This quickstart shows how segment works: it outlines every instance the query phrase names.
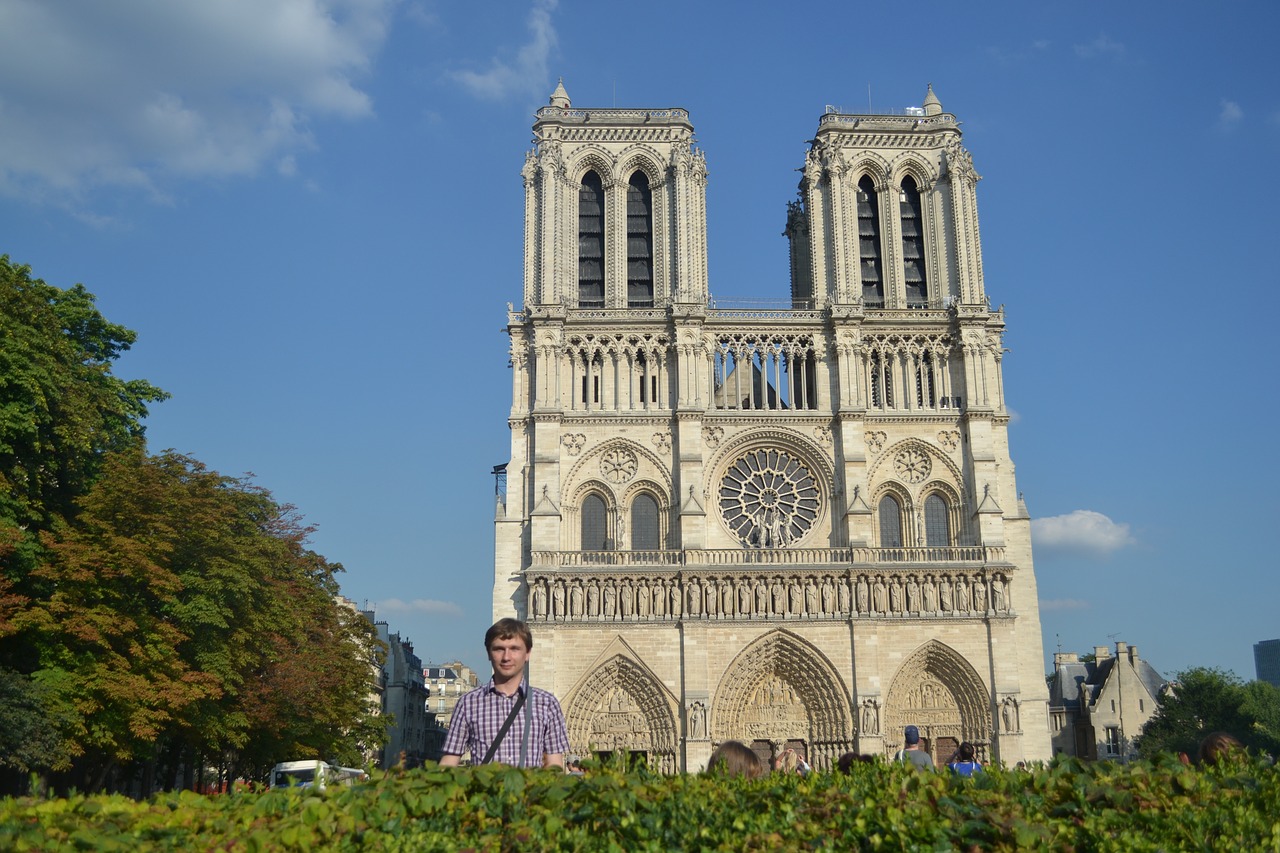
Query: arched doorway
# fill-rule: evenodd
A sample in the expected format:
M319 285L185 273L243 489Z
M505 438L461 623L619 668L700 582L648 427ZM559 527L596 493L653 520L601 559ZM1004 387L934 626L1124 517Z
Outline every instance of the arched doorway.
M714 741L739 740L751 746L761 755L767 747L771 757L788 747L796 750L817 768L829 768L842 753L851 749L852 719L847 693L833 665L816 647L788 631L779 629L757 639L739 654L724 673L714 699L711 732Z
M922 742L938 766L945 764L961 741L973 743L982 759L987 760L991 739L990 706L987 691L974 667L953 649L935 640L927 643L912 654L895 674L885 702L885 746L889 755L903 747L903 732L906 725L915 725L919 729Z

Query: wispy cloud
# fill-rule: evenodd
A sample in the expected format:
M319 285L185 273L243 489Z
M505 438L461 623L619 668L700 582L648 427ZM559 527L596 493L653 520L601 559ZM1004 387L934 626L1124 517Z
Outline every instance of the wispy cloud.
M71 207L79 206L94 190L124 188L163 202L176 180L255 175L266 167L286 176L298 171L295 155L315 145L310 123L317 118L360 119L372 114L373 104L356 82L368 69L385 39L394 0L220 0L201 4L152 0L105 4L91 0L8 0L0 6L0 188L0 193Z
M376 611L379 615L390 613L399 615L418 614L457 617L461 617L464 613L457 603L420 598L407 601L397 598L391 598L377 602Z
M1049 50L1051 42L1045 39L1038 39L1029 43L1013 46L997 45L986 48L986 52L989 57L1000 65L1009 66L1019 65Z
M1114 41L1104 33L1087 43L1072 45L1077 56L1083 59L1101 58L1106 59L1122 59L1125 55L1125 49L1124 44Z
M1231 129L1243 122L1244 114L1243 110L1237 102L1225 99L1222 99L1220 103L1220 110L1218 118L1218 126L1223 129Z
M1047 551L1095 555L1106 555L1135 543L1128 524L1114 522L1107 516L1091 510L1076 510L1068 514L1032 520L1031 525L1033 543L1038 551Z
M1071 611L1088 609L1091 606L1089 602L1078 599L1047 599L1040 601L1039 605L1041 612L1050 611Z
M466 70L450 72L449 76L474 95L489 100L500 100L513 95L526 95L539 96L547 94L549 80L548 61L557 44L557 34L552 22L552 12L557 8L558 0L536 0L527 20L530 38L511 60L495 56L487 71L480 73Z

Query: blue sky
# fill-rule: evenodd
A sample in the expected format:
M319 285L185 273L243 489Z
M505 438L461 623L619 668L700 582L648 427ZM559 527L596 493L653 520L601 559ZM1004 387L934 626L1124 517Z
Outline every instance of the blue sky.
M1264 545L1278 514L1276 338L1280 277L1271 258L1280 192L1280 63L1274 58L1280 6L1269 2L913 3L906 18L891 3L433 2L426 0L0 1L0 250L55 286L85 283L107 317L140 333L116 372L148 379L174 394L148 419L151 447L183 450L226 474L248 473L316 525L313 548L346 566L342 590L409 637L424 660L483 663L482 634L491 617L493 467L509 457L505 303L521 300L522 166L534 113L561 76L576 106L687 107L707 158L711 292L718 297L783 297L789 290L783 223L806 147L827 104L852 112L918 106L930 81L947 111L958 115L977 165L987 293L1007 310L1005 377L1018 482L1033 517L1046 656L1126 640L1164 673L1204 664L1253 678L1252 643L1280 636L1276 548Z

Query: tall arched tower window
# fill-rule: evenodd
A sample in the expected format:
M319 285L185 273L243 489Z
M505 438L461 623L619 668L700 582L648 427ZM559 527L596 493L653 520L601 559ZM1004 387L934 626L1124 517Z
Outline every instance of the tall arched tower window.
M903 548L902 514L901 507L897 499L891 495L885 495L879 503L880 548Z
M859 251L862 287L862 298L868 306L882 306L884 301L882 271L879 206L874 184L869 176L865 176L859 181L856 197L859 234Z
M598 494L592 494L587 496L582 505L581 512L581 550L586 551L597 551L608 550L607 509L604 501Z
M627 258L628 282L627 289L628 307L637 308L652 307L654 303L653 260L652 196L648 179L644 173L638 171L632 175L629 181L627 195Z
M640 494L633 500L631 508L631 550L660 550L660 537L658 506L656 500L649 494Z
M945 547L951 544L948 507L946 502L939 494L930 494L924 502L925 518L926 545L932 547Z
M925 264L921 199L915 180L909 175L903 178L900 193L900 216L902 236L904 273L906 289L906 301L909 308L927 307L928 295Z
M604 191L600 176L594 171L590 171L583 177L579 193L578 308L604 308Z

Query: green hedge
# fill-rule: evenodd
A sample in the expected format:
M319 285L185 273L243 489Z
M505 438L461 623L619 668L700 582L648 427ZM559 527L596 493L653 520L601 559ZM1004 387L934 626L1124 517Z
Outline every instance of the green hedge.
M163 795L141 803L117 796L72 797L52 800L10 799L0 801L0 850L416 850L534 851L551 850L661 851L675 850L1028 849L1123 851L1164 850L1280 850L1280 770L1260 762L1204 771L1169 761L1128 765L1063 763L1031 772L991 770L970 781L893 766L862 766L854 776L818 773L805 777L774 776L754 781L687 776L669 778L602 767L580 777L499 767L392 773L364 785L315 793L295 791L202 796L187 793Z

